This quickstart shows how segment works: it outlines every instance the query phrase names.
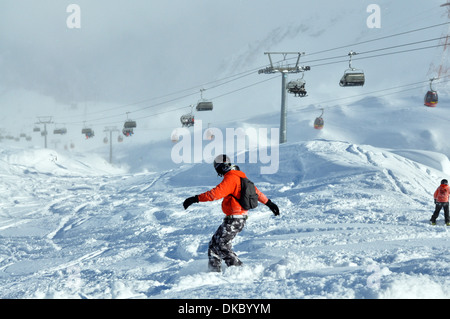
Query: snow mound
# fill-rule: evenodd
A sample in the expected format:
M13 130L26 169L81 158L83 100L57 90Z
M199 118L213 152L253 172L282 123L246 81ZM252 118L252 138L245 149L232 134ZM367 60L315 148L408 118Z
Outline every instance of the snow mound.
M36 174L59 175L98 175L124 173L124 170L110 165L105 159L94 153L90 154L78 153L58 152L54 150L35 148L25 149L2 145L0 152L0 163L5 164L0 166L0 170L10 171L19 174Z

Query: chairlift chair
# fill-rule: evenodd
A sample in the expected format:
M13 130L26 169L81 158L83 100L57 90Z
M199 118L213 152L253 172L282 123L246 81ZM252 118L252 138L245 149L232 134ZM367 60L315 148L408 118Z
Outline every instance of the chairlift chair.
M126 122L122 130L123 135L129 137L133 135L134 134L133 127L135 127L135 123L134 125L129 123L127 125L127 122Z
M136 128L136 121L135 121L128 119L128 113L130 112L127 112L127 119L124 124L122 132L123 134L124 135L128 137L133 135L134 133L133 129Z
M196 110L199 111L212 111L213 107L213 103L212 102L207 100L203 98L202 94L205 89L202 89L200 90L201 94L201 100L197 103Z
M129 137L133 135L134 133L132 128L126 128L124 127L122 131L123 135Z
M339 83L341 87L345 87L362 86L365 84L365 75L363 71L363 70L353 68L352 65L352 56L358 54L352 51L348 54L350 56L349 65L349 69L346 70Z
M54 129L53 134L56 134L63 135L67 133L67 129L65 128L57 128L59 129Z
M306 92L305 86L306 82L304 80L298 79L299 80L290 81L286 86L287 91L292 94L294 94L295 97L303 97L307 96L307 90Z
M194 119L193 110L192 112L193 105L191 105L191 112L187 114L185 114L180 117L180 121L182 125L182 127L190 127L194 125Z
M203 100L204 101L199 101L196 107L196 110L199 111L212 111L213 107L213 103L209 101Z
M287 91L292 94L296 97L303 97L307 96L307 92L305 88L306 82L303 78L304 78L304 70L302 73L302 77L299 79L288 82L286 86ZM307 67L306 70L309 70L309 67Z
M86 137L86 139L88 139L94 137L94 131L90 128L83 128L82 131L82 135L83 133Z
M40 127L37 127L37 126L33 128L33 132L40 132Z
M180 121L183 127L190 127L194 125L194 115L191 113L183 115L180 117Z
M131 120L127 120L124 124L124 128L136 128L136 122Z
M365 83L365 76L363 72L355 71L354 69L352 70L346 70L344 74L340 81L340 86L342 87L363 86Z

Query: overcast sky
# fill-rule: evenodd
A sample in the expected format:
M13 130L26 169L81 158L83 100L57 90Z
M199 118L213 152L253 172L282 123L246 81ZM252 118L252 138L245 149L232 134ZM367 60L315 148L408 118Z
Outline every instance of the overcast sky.
M231 0L225 1L197 0L1 0L0 6L0 103L2 108L10 107L16 97L9 92L27 92L37 104L37 96L62 106L91 103L127 104L197 86L224 76L250 70L269 62L263 53L268 50L309 51L321 50L360 41L366 37L393 34L403 26L409 29L434 23L439 0L426 1L416 0L408 2L347 0L343 1L328 0L314 1L292 0ZM367 5L378 2L382 10L382 29L370 30L366 27ZM80 28L68 29L67 20L71 14L65 11L72 2L80 7ZM272 97L279 103L279 82ZM17 104L17 112L26 112Z
M155 95L160 91L164 93L197 85L214 79L220 67L230 56L263 39L275 29L292 25L297 26L317 20L326 12L326 16L340 15L342 10L336 1L322 1L321 5L317 2L293 0L274 1L264 0L240 0L222 1L200 0L88 0L1 0L0 5L0 65L2 69L1 86L7 88L24 88L52 96L62 102L99 99L124 103ZM68 29L66 21L71 14L65 11L71 2L80 6L81 29ZM365 22L365 5L358 4L361 14L361 23ZM360 1L346 0L350 7ZM268 43L261 50L268 49L272 43Z
M7 88L21 87L53 96L62 102L97 99L115 101L122 103L157 95L155 91L167 89L164 93L200 84L214 76L224 59L278 25L281 19L279 15L272 15L281 7L272 1L260 0L252 2L256 5L249 5L250 1L162 0L136 0L128 1L112 0L79 1L33 0L1 0L0 5L0 47L2 74L0 84ZM81 29L69 29L65 23L70 14L65 11L71 2L80 6ZM299 1L285 1L300 12ZM282 11L288 21L292 16L291 9L286 8Z

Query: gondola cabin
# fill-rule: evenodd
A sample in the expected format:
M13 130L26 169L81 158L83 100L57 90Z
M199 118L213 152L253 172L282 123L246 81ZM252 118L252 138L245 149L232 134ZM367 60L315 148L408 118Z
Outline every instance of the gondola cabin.
M173 133L171 136L171 140L173 143L177 143L179 140L179 135L177 133Z
M319 130L323 129L324 125L324 121L322 117L319 117L315 119L314 124L314 128L318 130Z
M424 101L424 105L429 107L433 107L437 106L438 100L438 95L436 91L428 91L425 96Z
M173 130L171 134L171 140L174 144L175 143L179 142L180 138L181 135L182 137L183 131L181 129L177 128Z
M208 129L205 133L206 139L208 140L212 140L216 137L215 136L212 129Z

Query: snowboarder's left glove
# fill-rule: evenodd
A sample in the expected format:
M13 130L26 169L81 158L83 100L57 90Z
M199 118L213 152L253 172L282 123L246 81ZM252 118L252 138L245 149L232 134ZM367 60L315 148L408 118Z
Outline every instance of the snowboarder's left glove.
M191 205L194 203L198 203L199 202L198 197L196 194L195 196L187 198L184 202L183 205L184 209L186 209Z
M267 203L265 205L269 207L269 209L273 212L275 216L277 216L281 213L279 213L279 209L277 205L275 204L269 199Z

